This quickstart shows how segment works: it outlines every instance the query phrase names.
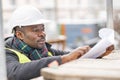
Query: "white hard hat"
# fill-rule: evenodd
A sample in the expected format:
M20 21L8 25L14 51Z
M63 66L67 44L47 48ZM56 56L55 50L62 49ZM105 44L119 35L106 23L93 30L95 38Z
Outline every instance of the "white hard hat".
M26 5L28 6L23 6L15 10L10 20L9 20L7 25L10 27L12 27L12 29L16 26L26 26L30 25L43 24L49 22L49 20L45 19L44 18L41 12L36 8L32 6L30 6Z

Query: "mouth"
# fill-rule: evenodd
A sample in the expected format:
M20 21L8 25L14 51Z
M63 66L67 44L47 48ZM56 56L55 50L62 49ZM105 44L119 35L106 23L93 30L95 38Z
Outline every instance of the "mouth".
M37 41L38 43L43 44L45 43L45 39L41 39Z

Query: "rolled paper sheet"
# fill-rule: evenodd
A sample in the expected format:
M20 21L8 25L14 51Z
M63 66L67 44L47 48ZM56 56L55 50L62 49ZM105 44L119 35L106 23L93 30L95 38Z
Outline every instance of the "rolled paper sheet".
M96 58L100 56L106 51L107 47L110 47L108 46L112 45L112 43L105 39L100 40L92 49L91 47L91 50L86 53L86 54L81 57L82 58Z
M110 41L110 42L114 44L114 30L109 28L103 28L99 30L99 37L102 39L106 39Z
M106 49L110 46L114 44L114 30L107 28L101 28L103 29L99 30L99 37L102 39L92 48L91 49L91 50L86 53L86 54L81 57L82 58L96 58L100 56L105 52L106 52Z

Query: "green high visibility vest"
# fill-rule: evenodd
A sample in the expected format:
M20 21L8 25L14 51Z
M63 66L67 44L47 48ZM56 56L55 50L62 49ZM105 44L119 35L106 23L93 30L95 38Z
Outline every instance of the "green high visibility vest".
M15 53L18 57L20 63L32 62L31 61L27 56L26 56L18 51L14 50L15 49L5 48Z

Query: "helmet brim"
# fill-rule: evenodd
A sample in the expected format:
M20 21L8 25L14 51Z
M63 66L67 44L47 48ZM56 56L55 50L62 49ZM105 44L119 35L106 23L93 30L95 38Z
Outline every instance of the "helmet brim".
M17 25L20 26L24 26L33 25L42 24L46 24L52 22L49 20L45 19L41 19L32 23L26 24Z

